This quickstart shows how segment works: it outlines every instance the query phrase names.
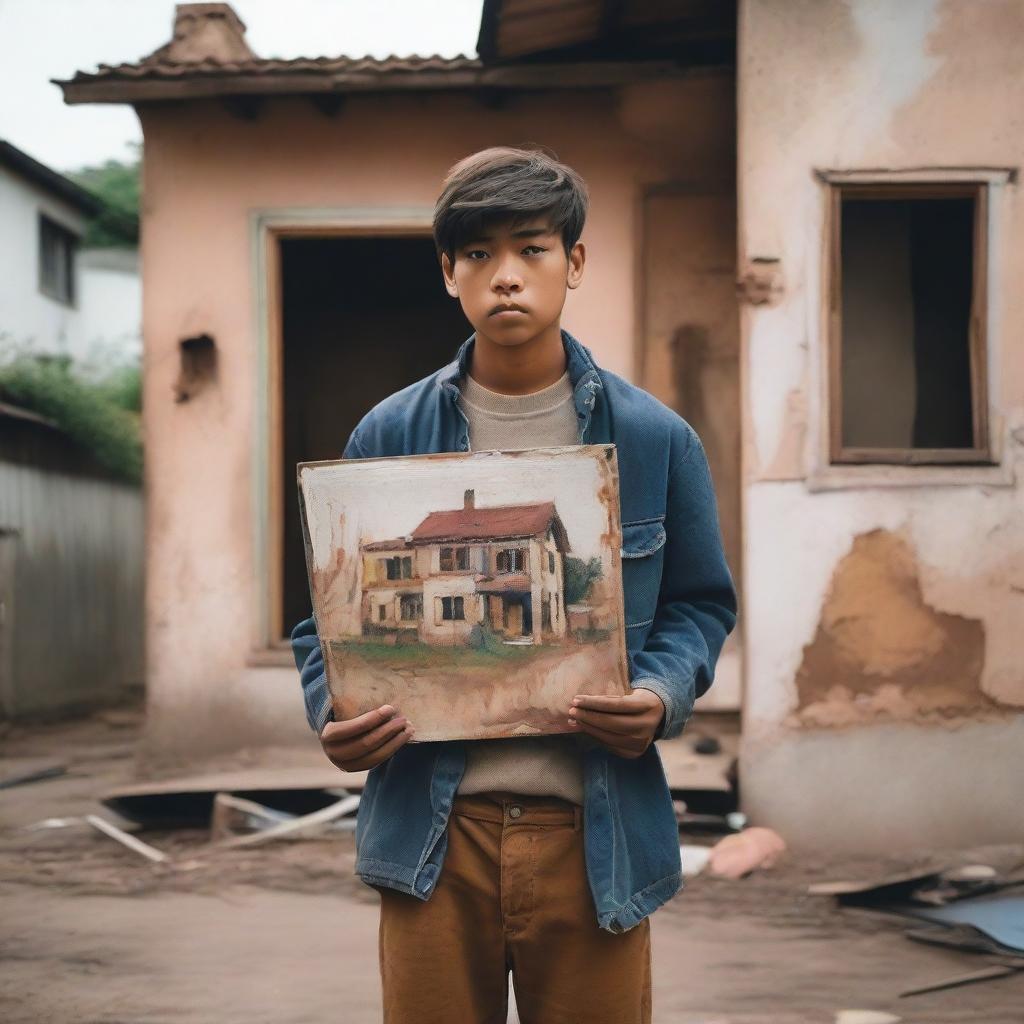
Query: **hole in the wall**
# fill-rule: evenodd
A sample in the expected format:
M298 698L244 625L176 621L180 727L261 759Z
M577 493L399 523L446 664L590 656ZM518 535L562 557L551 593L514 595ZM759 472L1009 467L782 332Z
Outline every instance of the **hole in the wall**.
M216 379L217 353L214 340L208 333L183 339L179 343L180 370L174 386L175 400L180 403L189 400L197 395Z

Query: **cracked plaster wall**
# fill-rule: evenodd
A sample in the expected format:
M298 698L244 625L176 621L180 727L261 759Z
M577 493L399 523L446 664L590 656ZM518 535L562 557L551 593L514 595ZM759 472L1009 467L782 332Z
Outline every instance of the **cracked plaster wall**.
M1021 725L1024 685L1020 640L1024 619L1024 500L1018 480L1024 456L1024 298L1017 284L1024 274L1024 206L1015 180L994 190L990 264L990 404L997 468L887 468L838 472L826 465L822 284L824 187L813 172L820 169L1019 168L1024 160L1018 113L1024 106L1018 42L1024 32L1024 8L1011 0L913 0L896 6L879 0L743 0L740 25L738 175L741 259L778 258L783 291L773 304L743 307L743 483L745 636L744 791L749 810L789 829L793 841L825 846L837 835L866 846L892 826L897 810L915 838L938 835L932 794L922 776L916 801L901 803L894 791L854 784L888 743L919 753L915 764L935 763L948 773L975 771L971 765L941 754L963 748L968 724L984 756L1006 756L999 780L1024 773L1024 752L1005 737ZM825 834L811 812L823 793L845 794L846 818ZM997 814L1012 800L1008 783L989 786L981 798ZM983 752L986 728L1002 738ZM801 764L799 776L785 775L795 758Z

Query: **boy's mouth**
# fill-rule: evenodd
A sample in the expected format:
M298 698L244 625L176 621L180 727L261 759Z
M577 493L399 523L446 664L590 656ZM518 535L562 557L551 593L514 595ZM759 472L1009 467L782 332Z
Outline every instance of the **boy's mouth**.
M514 304L502 303L492 308L488 315L491 316L499 316L506 314L510 316L514 316L526 314L527 310L523 307Z

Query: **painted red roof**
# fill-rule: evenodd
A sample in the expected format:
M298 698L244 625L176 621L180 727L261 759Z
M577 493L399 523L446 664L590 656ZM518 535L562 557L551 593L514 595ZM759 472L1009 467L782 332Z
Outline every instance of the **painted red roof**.
M411 547L404 537L402 538L389 539L366 543L362 546L364 551L372 552L379 551L405 549Z
M503 539L530 537L545 532L557 515L553 501L534 504L501 506L440 511L429 514L411 534L412 544L449 540L460 541Z
M524 573L512 573L477 580L476 589L477 593L499 593L511 591L515 592L530 591L532 584L530 577Z

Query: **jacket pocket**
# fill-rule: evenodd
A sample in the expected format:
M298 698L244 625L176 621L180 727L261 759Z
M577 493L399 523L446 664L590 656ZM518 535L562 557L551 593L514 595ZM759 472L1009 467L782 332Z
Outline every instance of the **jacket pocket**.
M640 636L627 632L627 644L632 650L636 640L645 635L655 615L661 583L664 549L666 535L661 518L652 520L622 525L622 573L625 619L625 628Z

